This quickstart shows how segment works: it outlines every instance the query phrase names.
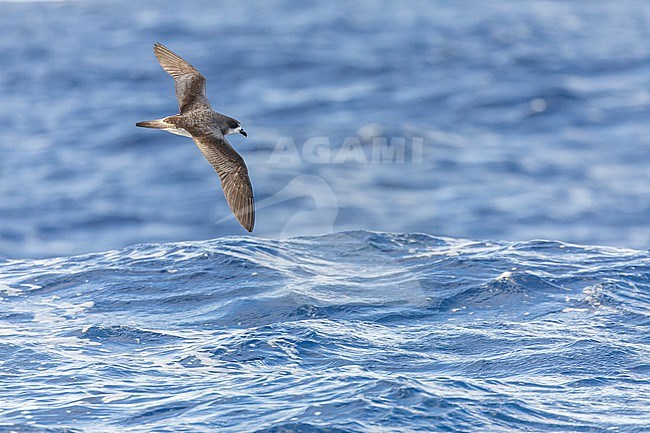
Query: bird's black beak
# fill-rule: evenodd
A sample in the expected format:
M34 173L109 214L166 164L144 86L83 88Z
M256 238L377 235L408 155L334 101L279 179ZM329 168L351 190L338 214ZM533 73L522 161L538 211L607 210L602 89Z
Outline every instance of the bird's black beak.
M239 133L245 137L247 137L247 133L242 129L240 129Z

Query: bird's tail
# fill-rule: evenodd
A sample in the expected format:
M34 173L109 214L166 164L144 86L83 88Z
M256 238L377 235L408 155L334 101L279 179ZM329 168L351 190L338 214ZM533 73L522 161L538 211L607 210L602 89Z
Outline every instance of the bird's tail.
M137 121L136 126L141 127L157 129L166 129L170 128L170 124L169 124L164 121L166 119L158 119L156 120L144 121L138 122Z

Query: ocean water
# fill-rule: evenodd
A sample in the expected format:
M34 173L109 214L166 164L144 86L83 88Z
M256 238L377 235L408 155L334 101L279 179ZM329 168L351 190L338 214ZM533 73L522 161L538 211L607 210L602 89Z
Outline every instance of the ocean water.
M452 2L448 1L339 1L299 3L279 0L241 2L177 1L0 1L0 432L207 432L650 431L650 3L641 0ZM213 170L188 138L134 127L135 122L177 113L172 80L158 65L150 48L157 40L185 57L207 77L208 97L216 109L241 120L249 136L229 138L248 164L257 202L257 225L251 237L232 219Z
M549 241L481 242L425 235L355 231L286 240L234 237L207 241L139 245L120 250L65 258L7 261L1 264L2 315L1 428L5 431L262 432L480 431L646 431L650 423L650 338L650 253L609 247L588 247Z

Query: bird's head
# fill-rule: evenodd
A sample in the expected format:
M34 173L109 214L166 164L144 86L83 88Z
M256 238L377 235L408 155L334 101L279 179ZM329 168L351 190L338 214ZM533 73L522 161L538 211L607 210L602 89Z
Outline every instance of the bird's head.
M238 133L244 136L245 137L247 137L247 134L242 127L241 122L240 122L232 118L228 120L224 133L224 135Z

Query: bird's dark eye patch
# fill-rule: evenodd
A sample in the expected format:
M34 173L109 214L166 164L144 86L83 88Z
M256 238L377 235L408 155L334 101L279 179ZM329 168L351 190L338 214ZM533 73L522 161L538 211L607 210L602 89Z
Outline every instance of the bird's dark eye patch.
M235 129L239 127L239 125L234 123L229 125L231 126L230 127L231 129Z

